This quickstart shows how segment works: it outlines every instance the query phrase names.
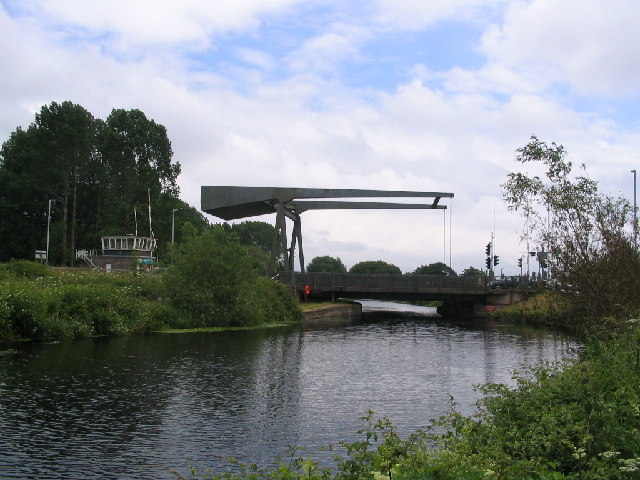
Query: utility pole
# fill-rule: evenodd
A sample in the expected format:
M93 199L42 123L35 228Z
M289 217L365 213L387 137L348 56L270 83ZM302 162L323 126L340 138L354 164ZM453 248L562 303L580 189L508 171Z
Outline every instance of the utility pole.
M174 242L175 221L175 212L181 209L179 208L176 208L172 209L172 221L171 240L172 245Z
M51 215L51 211L52 203L56 200L50 199L48 201L48 210L47 227L46 248L46 263L49 264L49 255L50 235L50 227Z
M634 169L630 171L633 173L634 188L633 199L633 231L634 249L638 248L637 247L637 217L636 194L636 170Z

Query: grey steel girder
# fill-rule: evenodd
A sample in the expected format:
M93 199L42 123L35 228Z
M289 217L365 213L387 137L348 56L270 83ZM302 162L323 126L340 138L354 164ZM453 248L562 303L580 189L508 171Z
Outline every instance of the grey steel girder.
M286 188L276 187L208 186L201 186L201 210L224 220L231 220L276 213L276 222L269 269L273 273L278 256L282 255L285 271L294 270L296 243L298 248L300 271L304 273L304 261L300 214L308 210L345 209L444 209L448 207L439 204L440 198L452 198L455 194L442 192L396 191L355 189ZM432 198L431 203L405 203L370 201L306 200L307 199L346 199L348 198ZM286 218L290 218L294 224L290 246L287 249Z

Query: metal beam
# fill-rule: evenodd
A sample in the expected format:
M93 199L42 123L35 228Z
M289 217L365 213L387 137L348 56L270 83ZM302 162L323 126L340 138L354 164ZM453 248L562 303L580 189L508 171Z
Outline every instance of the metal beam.
M441 198L452 198L455 194L442 192L396 191L352 189L286 188L278 187L205 186L201 186L201 210L224 220L230 220L276 213L276 222L269 266L269 272L274 273L278 259L282 259L285 271L294 271L295 251L297 245L301 272L304 272L304 257L302 245L302 235L300 213L312 210L378 209L395 210L402 209L443 210L448 207L439 204ZM348 198L433 198L432 203L413 203L369 201L345 201L335 200ZM291 219L294 223L290 247L287 248L286 218ZM322 199L310 201L306 199Z
M437 192L397 191L353 189L286 188L277 187L206 186L201 186L201 210L225 220L230 220L276 213L275 207L277 203L286 204L297 199L311 199L376 198L433 198L432 208L438 205L439 199L454 197L453 193Z

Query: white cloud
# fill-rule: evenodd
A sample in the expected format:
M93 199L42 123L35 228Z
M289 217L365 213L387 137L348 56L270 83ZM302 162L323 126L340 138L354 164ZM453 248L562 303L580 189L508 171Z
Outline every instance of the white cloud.
M260 22L260 15L281 11L303 0L235 0L231 2L212 2L208 0L138 0L134 1L122 0L99 0L88 2L80 0L36 0L25 6L19 5L17 8L40 12L46 16L46 21L55 25L84 30L89 36L105 34L115 36L114 41L123 51L126 47L157 44L174 46L178 44L208 45L212 34L236 30L254 29Z
M510 0L450 0L446 1L436 0L377 0L375 3L377 7L377 22L399 28L415 29L422 28L443 20L476 21L479 16L484 16L488 10L506 3Z
M51 2L25 3L25 9L47 12L44 18L25 13L12 18L0 6L0 59L9 75L0 76L0 136L4 141L18 125L29 125L36 110L52 101L72 100L102 119L114 108L139 108L150 118L166 126L183 173L179 180L183 199L199 208L200 185L298 186L454 192L451 241L453 268L479 267L496 218L496 239L505 272L515 273L515 260L524 248L517 241L522 222L501 205L499 186L508 170L515 168L515 152L534 132L543 140L564 143L575 163L586 162L593 177L604 180L607 191L630 193L630 169L636 168L640 140L637 125L616 123L605 108L587 113L574 110L561 94L546 87L565 82L578 92L634 92L636 54L621 39L638 37L611 11L589 21L573 0L552 4L542 0L513 4L484 36L483 49L490 61L477 71L460 68L434 74L429 65L412 65L415 78L386 91L350 87L348 66L361 64L361 48L379 33L380 23L366 24L374 5L389 28L418 28L444 18L467 18L470 12L499 9L504 2L386 2L367 5L310 33L302 32L283 54L257 42L232 44L227 52L228 69L193 69L192 59L180 54L185 44L207 46L211 38L226 30L252 30L267 16L290 10L300 2L240 2L220 7L207 2L159 2L153 23L144 22L144 4ZM340 256L347 266L368 259L383 259L397 264L405 271L449 257L449 238L443 239L442 212L312 212L303 216L307 262L316 255ZM94 39L107 32L122 49L130 45L137 54L117 56ZM71 41L60 25L79 27L83 31L82 42ZM569 22L564 3L573 5L578 20ZM600 3L585 1L585 11L595 13ZM625 60L608 58L617 47ZM571 62L573 52L588 52Z
M556 83L568 84L577 94L614 96L634 93L640 92L640 52L637 47L640 40L640 32L637 27L640 23L640 4L634 0L615 0L604 2L597 0L565 0L561 2L549 0L536 0L529 2L512 2L502 25L496 25L485 33L481 49L490 58L490 63L515 71L542 90Z
M348 60L357 60L360 55L360 49L364 42L371 34L362 28L341 24L331 25L330 30L308 39L288 56L288 67L295 72L323 72L334 73L339 63Z

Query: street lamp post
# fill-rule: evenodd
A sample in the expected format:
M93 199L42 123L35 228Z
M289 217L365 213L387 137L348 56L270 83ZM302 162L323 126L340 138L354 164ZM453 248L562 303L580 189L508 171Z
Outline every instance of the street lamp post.
M172 245L174 243L175 221L175 212L181 209L179 208L174 208L172 211L172 222L171 241Z
M46 262L48 265L49 261L49 255L50 235L50 228L51 214L51 210L52 204L54 201L53 199L49 199L48 202L48 210L47 227L46 248Z
M634 169L630 171L633 173L634 184L634 188L633 211L633 230L634 248L637 248L637 217L636 194L636 170Z

